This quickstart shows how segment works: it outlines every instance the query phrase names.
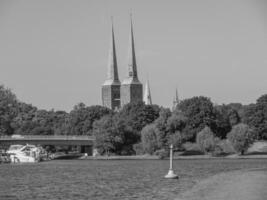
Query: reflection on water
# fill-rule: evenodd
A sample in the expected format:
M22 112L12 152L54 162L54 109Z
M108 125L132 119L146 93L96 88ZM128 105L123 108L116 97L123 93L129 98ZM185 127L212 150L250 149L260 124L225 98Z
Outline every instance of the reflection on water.
M192 187L198 181L211 175L232 170L241 169L257 168L267 166L267 160L257 160L253 159L247 160L223 160L216 159L212 160L175 160L173 165L176 173L181 177L177 180L167 180L163 178L168 170L168 160L122 160L116 161L110 160L106 161L94 160L77 160L53 161L34 164L6 164L0 165L0 199L10 200L21 199L33 200L52 199L75 199L80 200L84 199L88 200L121 199L158 199L165 200L174 199L180 193Z

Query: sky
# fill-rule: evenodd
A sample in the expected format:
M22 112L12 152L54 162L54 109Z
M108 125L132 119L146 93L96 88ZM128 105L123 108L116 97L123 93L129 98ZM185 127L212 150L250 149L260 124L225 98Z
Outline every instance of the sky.
M200 95L209 97L216 104L239 102L245 104L254 103L258 97L267 93L267 0L261 0L156 0L62 0L0 0L0 83L11 89L21 101L34 105L41 109L50 109L70 111L77 103L82 102L88 105L101 105L101 86L107 77L107 67L111 33L111 16L113 16L119 75L121 81L126 77L128 48L129 44L130 12L133 16L133 21L138 74L140 81L144 84L149 78L153 103L167 107L171 107L176 87L181 99L189 98Z

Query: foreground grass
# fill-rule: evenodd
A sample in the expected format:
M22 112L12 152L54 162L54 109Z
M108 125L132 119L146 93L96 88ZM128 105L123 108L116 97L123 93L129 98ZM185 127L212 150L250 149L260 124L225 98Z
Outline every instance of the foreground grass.
M236 171L218 174L208 178L198 183L191 189L180 195L176 200L200 200L198 199L207 200L241 200L265 200L267 195L266 184L267 186L267 169L242 170Z

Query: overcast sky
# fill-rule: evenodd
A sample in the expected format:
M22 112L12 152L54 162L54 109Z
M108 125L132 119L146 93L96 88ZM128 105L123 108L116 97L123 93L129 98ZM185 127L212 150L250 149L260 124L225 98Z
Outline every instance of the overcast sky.
M101 104L101 86L106 78L108 54L111 30L109 17L113 15L120 81L126 76L129 32L129 14L132 10L137 59L138 75L143 84L149 76L153 103L170 107L177 87L181 99L202 95L210 97L213 102L218 103L240 102L244 104L253 103L261 95L267 93L267 1L263 0L183 0L145 0L139 1L115 0L111 1L97 0L93 1L87 0L0 0L0 83L11 89L21 101L32 104L40 108L70 111L76 103L83 102L87 105Z

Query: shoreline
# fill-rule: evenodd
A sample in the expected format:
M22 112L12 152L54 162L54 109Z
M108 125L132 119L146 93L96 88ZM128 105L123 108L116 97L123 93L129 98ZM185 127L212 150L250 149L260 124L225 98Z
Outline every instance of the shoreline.
M183 156L176 156L172 159L175 160L184 160L207 159L267 159L267 154L265 155L242 155L242 156L235 154L227 156L220 156L202 155ZM97 156L95 157L91 156L79 158L82 160L169 160L169 157L167 157L163 159L161 159L157 156L144 155L142 156Z

